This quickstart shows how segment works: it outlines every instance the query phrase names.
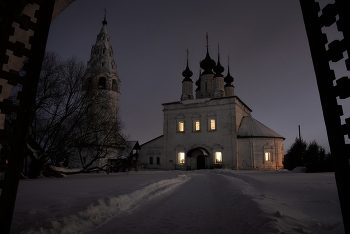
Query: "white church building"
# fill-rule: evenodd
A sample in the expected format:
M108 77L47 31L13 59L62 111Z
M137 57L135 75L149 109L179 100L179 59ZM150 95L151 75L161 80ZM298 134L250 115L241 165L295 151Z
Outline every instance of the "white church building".
M227 76L223 76L224 68L220 63L220 54L217 63L209 57L208 42L206 57L199 63L202 70L199 78L196 82L195 99L193 93L193 82L191 78L193 74L189 68L187 58L187 66L183 74L181 101L163 104L164 119L162 135L141 145L139 164L148 168L172 170L189 170L217 168L226 168L239 170L243 169L248 170L274 170L283 168L283 142L285 138L258 121L251 116L252 110L238 97L234 95L233 78L230 74L228 66Z

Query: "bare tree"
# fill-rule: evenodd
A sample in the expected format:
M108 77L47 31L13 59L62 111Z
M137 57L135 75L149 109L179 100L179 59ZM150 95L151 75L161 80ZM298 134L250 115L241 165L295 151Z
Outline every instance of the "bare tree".
M29 177L38 177L41 173L52 174L56 174L54 167L50 166L61 164L58 162L73 163L81 168L73 172L85 172L95 170L108 170L108 162L104 159L109 156L114 156L119 154L123 148L125 141L121 134L122 126L119 118L116 113L112 113L102 110L108 108L108 103L112 101L107 94L108 90L99 90L89 89L82 91L85 68L84 64L75 57L62 61L56 53L52 52L48 52L45 56L42 68L36 99L35 109L29 135L30 139L28 148L31 153L32 162L29 172Z

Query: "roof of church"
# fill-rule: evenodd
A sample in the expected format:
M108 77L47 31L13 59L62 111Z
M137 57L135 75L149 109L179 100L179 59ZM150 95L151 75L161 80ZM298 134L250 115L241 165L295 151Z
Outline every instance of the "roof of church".
M102 27L99 34L97 36L95 44L91 47L91 53L89 61L87 63L87 68L86 75L91 76L90 72L91 74L107 73L105 74L111 76L115 75L118 76L116 64L113 57L113 49L110 43L110 39L107 31L107 27L106 14L102 23Z
M269 128L252 117L250 116L244 116L242 120L237 134L237 138L255 138L259 137L266 138L281 138L284 140L285 138Z

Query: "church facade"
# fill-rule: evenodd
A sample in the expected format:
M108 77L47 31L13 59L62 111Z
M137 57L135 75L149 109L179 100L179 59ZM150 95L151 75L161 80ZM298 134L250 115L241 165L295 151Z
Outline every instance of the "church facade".
M201 71L199 79L195 83L196 87L194 99L193 90L192 72L189 68L188 63L183 74L181 101L163 104L164 119L163 128L163 135L141 145L139 162L143 167L171 170L189 170L219 168L241 169L272 170L283 168L283 137L258 121L251 116L252 110L238 97L234 95L233 79L228 68L227 76L223 76L224 68L220 63L220 57L219 53L217 62L210 58L207 44L207 51L205 59L200 62Z

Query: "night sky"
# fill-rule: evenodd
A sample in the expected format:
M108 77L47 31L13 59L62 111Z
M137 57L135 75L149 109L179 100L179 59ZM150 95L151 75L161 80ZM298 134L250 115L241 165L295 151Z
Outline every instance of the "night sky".
M223 74L227 73L228 55L230 59L230 73L234 78L235 94L254 111L251 116L286 138L284 144L285 153L298 135L298 125L301 125L301 136L308 142L315 140L329 151L327 138L318 91L299 1L283 0L132 0L125 1L105 0L77 0L59 15L52 23L47 46L47 51L57 51L64 59L74 55L87 62L89 58L91 49L101 28L105 7L107 11L107 27L121 84L121 99L120 114L125 125L124 132L130 140L137 140L142 144L163 134L163 103L179 101L181 94L182 71L186 68L186 49L189 49L189 65L194 74L192 78L195 82L199 75L199 61L204 59L206 51L206 32L209 36L209 54L217 62L218 44L220 45L221 64L226 68ZM323 7L327 1L321 1Z

